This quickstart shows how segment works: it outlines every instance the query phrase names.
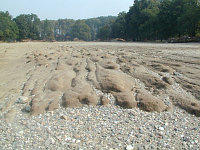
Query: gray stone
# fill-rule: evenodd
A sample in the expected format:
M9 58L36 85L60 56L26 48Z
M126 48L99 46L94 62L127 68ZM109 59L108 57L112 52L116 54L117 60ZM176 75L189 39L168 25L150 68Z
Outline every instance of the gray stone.
M29 97L21 96L16 100L16 103L23 104L27 103L29 99L27 98Z

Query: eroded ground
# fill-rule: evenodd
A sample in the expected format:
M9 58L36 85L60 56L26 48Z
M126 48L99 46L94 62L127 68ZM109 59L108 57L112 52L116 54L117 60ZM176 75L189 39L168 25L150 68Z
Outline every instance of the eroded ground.
M60 107L80 107L83 105L118 105L126 109L138 107L142 110L150 112L155 111L159 112L168 111L173 111L173 107L179 107L196 116L200 116L200 44L160 44L138 43L99 43L91 42L45 43L36 42L34 43L26 43L0 44L0 110L8 120L13 120L17 111L22 111L26 114L36 115L48 111L52 111Z

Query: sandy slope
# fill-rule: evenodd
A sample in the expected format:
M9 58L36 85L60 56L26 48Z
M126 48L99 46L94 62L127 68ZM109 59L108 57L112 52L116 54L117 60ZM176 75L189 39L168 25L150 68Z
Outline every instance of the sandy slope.
M0 109L6 119L13 120L17 111L28 111L30 114L35 115L56 109L60 107L80 107L85 104L92 105L100 105L104 104L115 105L119 105L124 108L131 108L138 107L143 110L148 111L173 111L173 106L178 106L197 116L200 116L200 44L161 44L139 43L106 43L84 42L48 43L36 42L30 43L13 43L9 44L5 43L0 43ZM21 96L28 98L23 106L22 110L17 107L16 100ZM112 98L108 96L110 94Z

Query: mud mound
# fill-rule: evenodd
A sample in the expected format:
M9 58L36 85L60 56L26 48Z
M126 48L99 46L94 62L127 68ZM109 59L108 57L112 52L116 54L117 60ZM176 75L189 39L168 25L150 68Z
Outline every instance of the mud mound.
M118 65L111 60L104 60L99 63L103 68L108 69L112 69L117 70L118 69Z
M172 85L174 82L172 78L167 77L163 77L162 80L168 84Z
M4 117L13 119L17 110L22 110L27 113L28 112L33 115L44 113L48 111L52 111L60 107L81 107L85 105L108 105L109 108L112 105L117 105L127 109L138 107L144 111L153 112L151 111L161 112L166 111L170 105L178 106L190 113L199 116L200 105L199 100L200 95L199 92L200 82L199 77L200 71L199 62L199 45L176 45L133 43L80 43L75 43L48 43L40 43L14 44L4 45L4 48L0 46L0 50L8 52L0 56L0 100L0 111L5 113ZM24 103L15 102L21 96L27 97L27 101ZM16 107L16 111L11 111L13 107Z
M162 80L160 76L156 74L152 74L152 72L146 68L144 68L144 67L140 65L141 66L135 67L135 68L133 72L130 72L130 75L133 76L133 77L138 79L144 83L146 87L148 87L149 90L152 90L153 89L155 93L159 93L162 90L166 90L168 87L168 83L166 83L166 82Z
M200 117L200 103L196 102L187 102L187 100L184 100L184 103L178 103L177 105L181 108L185 109L186 111L199 117Z
M44 113L47 111L51 111L57 109L59 106L59 95L60 97L59 93L50 93L43 95L44 94L34 96L34 98L32 99L30 104L31 108L31 113L32 115L36 115Z
M179 96L180 97L176 97L174 103L177 107L178 106L183 109L187 111L188 113L193 114L199 117L200 117L200 102L195 100L188 97L187 99L187 97Z
M152 95L149 94L145 92L140 92L142 93L137 94L137 97L136 98L139 103L139 108L145 111L151 112L155 111L157 112L161 112L166 111L167 107L164 103L164 102L158 99Z
M56 75L53 77L46 83L45 90L56 91L65 91L71 87L71 83L74 76L75 78L75 73L71 72L67 72L64 74L60 75Z
M113 95L116 97L116 104L124 108L126 108L130 109L136 107L137 107L137 103L135 99L135 98L131 92L120 92L122 93L117 93Z
M172 74L176 71L168 66L161 64L152 64L151 67L157 71L161 72L170 73Z
M97 69L97 81L98 81L100 85L102 90L106 92L119 92L130 91L133 85L133 83L132 83L126 78L127 77L117 71L113 70L109 70L103 69L99 67Z
M72 107L70 108L76 107L80 107L85 104L88 105L95 105L93 106L97 105L98 101L97 102L97 97L94 95L83 94L79 94L75 92L71 91L67 91L66 94L65 92L62 98L62 105L65 107Z

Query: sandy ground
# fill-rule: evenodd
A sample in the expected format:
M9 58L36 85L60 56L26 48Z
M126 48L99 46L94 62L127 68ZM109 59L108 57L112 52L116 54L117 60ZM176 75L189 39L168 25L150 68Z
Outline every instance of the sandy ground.
M0 43L0 110L7 120L13 120L17 111L26 111L23 113L34 115L40 114L57 109L59 107L80 107L85 104L92 105L118 105L125 108L131 108L138 107L143 110L148 111L173 111L173 108L177 106L196 116L200 116L200 44L166 44L144 43L123 43L67 42L59 43L32 42L28 43ZM15 106L17 99L21 96L21 103L26 103L25 109L20 110Z

